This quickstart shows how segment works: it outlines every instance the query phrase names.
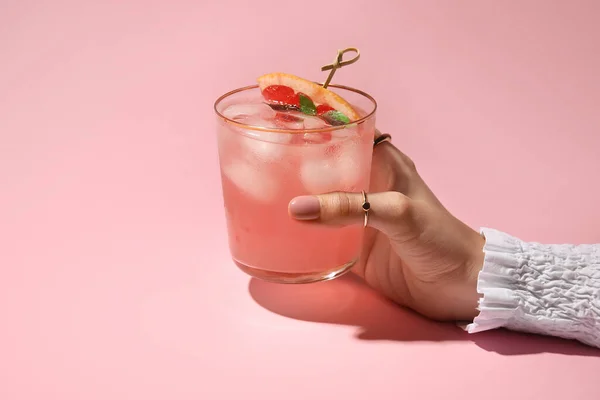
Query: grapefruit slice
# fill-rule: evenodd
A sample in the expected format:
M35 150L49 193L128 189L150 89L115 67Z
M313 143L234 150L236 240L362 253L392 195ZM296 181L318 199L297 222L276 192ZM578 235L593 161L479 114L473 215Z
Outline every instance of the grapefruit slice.
M326 118L331 118L333 122L341 122L345 123L355 121L362 118L345 99L337 94L325 88L318 84L290 74L284 73L269 73L258 78L259 87L264 97L268 100L275 100L276 102L300 108L305 113L314 115L317 114ZM343 116L347 117L348 121Z

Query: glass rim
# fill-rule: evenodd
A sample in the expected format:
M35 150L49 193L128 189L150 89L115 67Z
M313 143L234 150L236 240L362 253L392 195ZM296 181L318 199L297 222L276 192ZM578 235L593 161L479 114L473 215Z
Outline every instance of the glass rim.
M343 129L349 126L362 124L363 123L374 115L377 109L378 105L376 101L372 96L365 92L348 86L334 84L327 86L350 91L356 93L365 97L373 103L373 109L367 115L355 121L345 124L332 126L324 128L299 129L281 128L271 128L245 124L226 117L217 108L222 101L231 96L238 93L249 90L259 88L259 84L255 84L232 90L218 97L214 104L214 112L226 123L231 124L245 129L257 131L294 134L303 133L316 133L329 132Z

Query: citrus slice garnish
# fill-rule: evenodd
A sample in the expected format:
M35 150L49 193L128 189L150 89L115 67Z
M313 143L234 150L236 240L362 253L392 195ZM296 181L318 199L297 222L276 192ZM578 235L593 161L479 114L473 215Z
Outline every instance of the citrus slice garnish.
M318 115L332 125L340 125L352 122L362 118L345 99L337 94L325 88L318 84L293 75L285 73L269 73L258 78L259 87L266 101L271 104L278 106L288 106L299 110L308 115Z

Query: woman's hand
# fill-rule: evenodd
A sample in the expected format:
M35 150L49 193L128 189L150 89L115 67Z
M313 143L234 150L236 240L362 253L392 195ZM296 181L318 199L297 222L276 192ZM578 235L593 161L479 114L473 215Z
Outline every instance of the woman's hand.
M483 252L484 238L452 215L442 205L418 174L413 162L390 143L385 141L374 148L371 178L371 187L367 197L371 207L369 213L369 226L366 230L362 254L353 270L375 289L394 301L433 319L444 320L472 320L478 313L476 309L479 296L476 289L477 276L483 264ZM297 197L290 202L289 211L292 217L305 223L335 225L363 224L364 217L362 193L335 193Z

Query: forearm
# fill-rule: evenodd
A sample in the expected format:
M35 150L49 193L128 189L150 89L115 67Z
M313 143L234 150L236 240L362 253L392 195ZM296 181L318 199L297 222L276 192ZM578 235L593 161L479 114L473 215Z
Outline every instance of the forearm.
M484 249L485 261L478 279L478 292L483 296L479 302L479 314L466 329L471 333L502 327L509 329L574 339L593 346L600 347L600 245L545 245L534 243L527 243L504 233L489 229L482 229L486 242Z

